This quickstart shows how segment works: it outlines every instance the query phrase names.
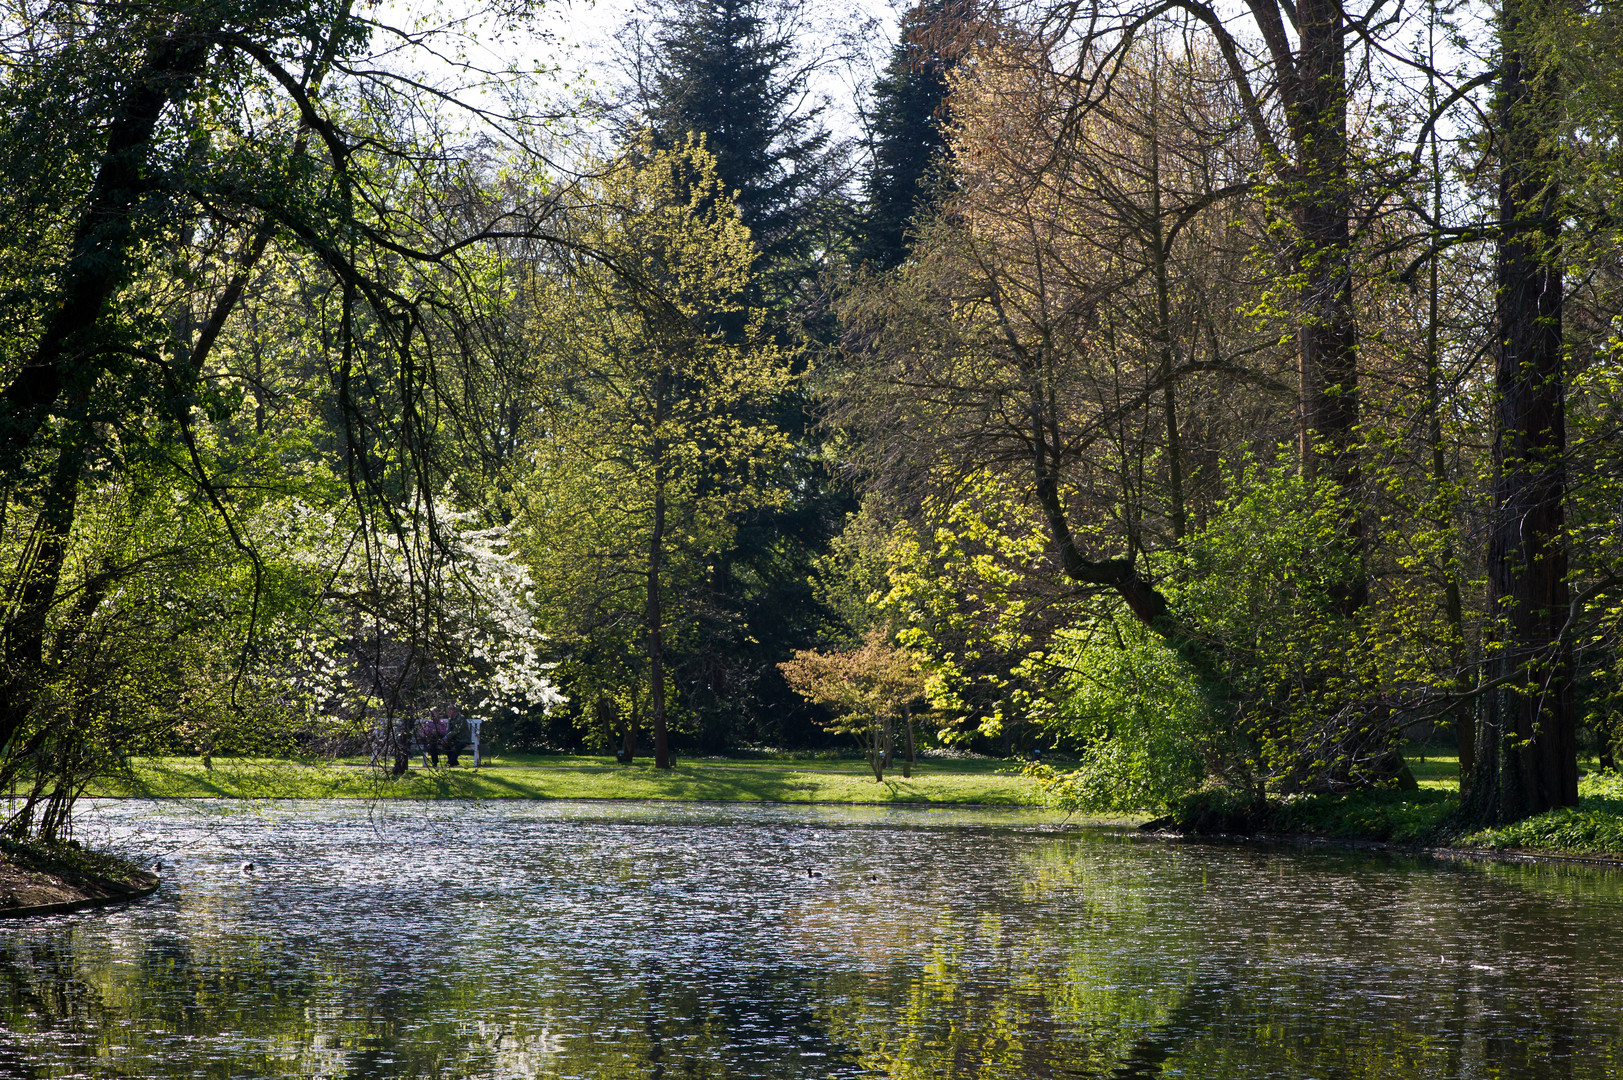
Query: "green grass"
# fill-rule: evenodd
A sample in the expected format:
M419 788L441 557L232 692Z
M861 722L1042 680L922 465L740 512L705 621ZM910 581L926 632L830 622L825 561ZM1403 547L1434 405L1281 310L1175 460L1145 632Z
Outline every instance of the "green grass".
M621 767L609 757L546 755L499 755L479 769L412 769L400 779L387 778L358 759L334 762L215 758L210 770L193 757L138 759L126 775L101 781L88 794L179 798L534 799L597 799L1026 806L1041 805L1041 794L1016 763L985 759L920 761L910 780L895 772L877 784L861 760L774 755L740 759L681 758L670 772L656 770L647 760ZM1457 761L1452 748L1411 744L1404 753L1421 788L1417 792L1373 791L1296 798L1270 807L1265 821L1253 823L1265 831L1343 839L1579 856L1623 857L1623 778L1586 769L1579 807L1555 811L1509 826L1462 834L1447 831L1458 802Z
M208 770L195 758L137 759L127 775L103 780L87 793L93 795L182 798L602 799L761 801L804 803L910 803L1017 806L1040 804L1034 786L1014 764L989 760L920 762L909 780L896 771L878 784L862 762L682 759L669 771L656 770L649 762L620 766L609 757L499 757L480 768L413 769L398 779L388 778L361 762L297 762L263 759L216 759Z
M1590 773L1579 780L1580 802L1578 806L1551 811L1511 825L1483 830L1460 838L1460 843L1495 850L1512 850L1532 852L1559 852L1572 855L1610 856L1623 855L1623 778L1615 774Z

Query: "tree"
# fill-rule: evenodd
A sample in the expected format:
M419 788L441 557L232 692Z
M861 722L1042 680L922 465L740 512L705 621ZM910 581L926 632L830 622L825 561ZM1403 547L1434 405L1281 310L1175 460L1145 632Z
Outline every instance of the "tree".
M0 345L0 498L5 504L7 607L0 633L0 745L11 766L51 775L50 733L66 722L62 680L100 671L90 626L131 617L132 585L163 563L139 542L120 549L90 542L97 511L136 490L154 505L175 507L170 527L186 533L198 508L215 516L225 545L194 561L203 571L162 582L171 603L214 612L214 629L235 635L234 668L202 667L176 680L212 678L228 712L245 712L279 583L250 522L268 500L298 492L351 498L367 546L423 528L406 547L416 556L435 544L435 524L407 514L414 493L444 486L446 438L430 415L447 402L447 368L491 361L465 331L480 260L499 239L543 239L550 194L534 188L494 190L453 144L464 119L505 122L508 153L524 143L536 117L463 104L453 88L425 96L407 68L429 38L357 14L350 5L144 0L133 4L37 4L4 47L0 253L4 334ZM255 420L238 426L249 391L261 407L276 378L258 382L249 356L225 356L270 266L302 270L308 369L320 370L289 429L305 434L313 413L328 424L308 445ZM420 616L435 605L429 576L415 575ZM126 752L111 743L105 761Z
M828 654L803 649L779 667L793 689L809 700L827 706L835 713L827 725L830 730L853 735L863 750L877 781L881 783L894 755L896 728L900 724L905 737L904 777L910 777L915 755L915 740L911 716L912 704L922 696L925 681L917 657L890 644L881 630L870 630L860 648Z
M928 213L935 200L929 186L940 179L938 170L947 149L946 104L950 71L968 44L963 40L969 20L964 0L924 0L904 14L890 61L874 87L870 113L871 155L864 181L866 205L854 258L883 271L900 263L909 249L908 234L916 219Z
M852 293L844 306L846 366L826 378L832 418L857 433L862 462L879 484L911 495L960 489L968 478L989 469L1024 491L1043 521L1051 545L1041 566L1055 576L1054 589L1114 592L1147 625L1165 637L1206 683L1207 697L1221 709L1229 691L1202 632L1175 610L1146 563L1170 529L1147 502L1145 479L1169 429L1164 407L1171 384L1213 372L1269 386L1268 374L1234 360L1258 348L1225 346L1215 319L1190 321L1185 342L1168 342L1170 296L1187 281L1190 295L1211 304L1226 286L1208 279L1195 236L1232 248L1212 208L1223 198L1233 135L1213 118L1225 103L1207 92L1201 56L1157 57L1152 44L1124 59L1122 81L1145 80L1156 63L1164 83L1183 82L1159 99L1125 97L1116 113L1073 117L1076 89L1069 80L1027 57L1015 40L980 59L956 106L957 190L903 272ZM1181 346L1170 369L1169 344Z
M783 355L764 335L762 312L747 304L754 254L748 234L703 145L693 142L665 151L645 145L608 168L571 209L570 222L580 249L604 255L575 261L561 277L542 266L533 303L532 341L544 374L527 438L533 467L517 498L532 565L552 608L553 629L575 641L604 643L630 620L638 627L658 768L668 768L669 650L693 625L695 586L730 544L737 515L774 498L761 479L786 446L783 434L761 417L762 405L784 390L791 376ZM738 343L722 327L743 326Z
M1559 133L1563 130L1561 73L1548 40L1555 12L1538 3L1507 0L1500 15L1500 66L1495 130L1500 169L1496 272L1495 406L1491 530L1488 543L1490 657L1485 674L1486 706L1477 730L1476 774L1471 785L1469 815L1480 822L1501 824L1578 801L1578 784L1572 674L1572 610L1565 543L1566 362L1563 328L1563 266Z
M833 138L824 125L824 105L812 92L813 77L828 58L795 39L808 26L807 8L794 0L720 0L698 4L664 5L650 24L627 27L627 66L632 85L627 127L651 132L655 145L670 148L698 137L715 157L723 188L734 196L756 251L749 303L769 312L765 328L799 372L835 335L822 282L826 270L849 239L848 141ZM812 645L827 617L808 587L813 561L837 532L851 499L816 444L807 395L797 380L774 399L758 403L758 417L784 431L792 443L769 482L784 497L736 516L731 544L710 561L703 602L695 608L705 628L691 637L694 648L673 652L671 668L676 687L708 746L781 740L797 717L794 700L774 666L795 648ZM734 343L742 342L743 328L736 318L724 327Z
M814 247L824 246L837 206L836 192L845 183L844 152L822 124L822 105L806 106L811 66L800 62L792 35L794 7L763 0L708 0L667 10L655 22L651 54L636 59L648 69L641 79L638 121L654 133L656 146L668 150L699 138L713 156L723 190L735 198L741 222L749 229L761 265L758 286L769 303L778 304L795 295L814 273Z
M1354 302L1353 229L1356 188L1347 122L1349 105L1348 40L1379 48L1378 35L1389 26L1377 1L1362 15L1351 14L1336 0L1255 0L1245 5L1257 34L1256 44L1236 34L1225 14L1202 0L1171 0L1167 3L1131 4L1083 15L1085 8L1070 2L1039 5L1032 32L1050 45L1053 57L1066 58L1066 76L1078 91L1074 115L1081 116L1108 100L1113 75L1143 29L1171 12L1185 27L1198 27L1209 35L1233 88L1237 114L1248 125L1261 159L1256 173L1265 179L1289 231L1282 255L1294 299L1289 312L1296 324L1298 373L1298 451L1304 476L1322 468L1344 490L1351 513L1345 527L1355 544L1364 544L1365 526L1357 455L1359 407L1357 311ZM1367 582L1360 573L1343 584L1341 603L1352 612L1367 599Z

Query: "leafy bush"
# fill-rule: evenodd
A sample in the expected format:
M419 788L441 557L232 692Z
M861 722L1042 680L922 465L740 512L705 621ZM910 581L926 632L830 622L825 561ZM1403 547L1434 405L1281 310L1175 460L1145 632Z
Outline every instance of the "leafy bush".
M1111 617L1058 633L1049 652L1033 653L1017 672L1029 682L1053 687L1030 712L1052 733L1079 748L1080 767L1066 774L1035 770L1047 798L1056 806L1076 810L1141 810L1162 808L1202 786L1213 735L1202 699L1175 652L1127 613L1118 610Z

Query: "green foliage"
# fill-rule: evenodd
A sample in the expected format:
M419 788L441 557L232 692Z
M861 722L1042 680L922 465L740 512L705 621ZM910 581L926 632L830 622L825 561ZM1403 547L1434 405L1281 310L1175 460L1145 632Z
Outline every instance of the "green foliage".
M1389 755L1401 727L1379 695L1378 651L1372 650L1363 617L1349 616L1344 584L1363 574L1359 553L1347 535L1346 522L1352 511L1338 485L1328 481L1312 482L1287 469L1248 467L1239 492L1190 541L1172 593L1211 642L1221 662L1234 724L1247 742L1246 759L1234 763L1226 779L1243 784L1267 784L1289 792L1311 787L1357 785L1375 777Z
M873 768L876 780L882 780L893 755L896 723L906 725L907 776L914 756L914 742L910 716L913 703L923 695L924 683L918 656L892 646L878 628L868 631L861 646L852 650L823 653L802 649L779 667L792 690L809 700L829 707L834 716L825 726L830 730L855 736Z
M871 599L885 620L895 626L899 643L928 657L926 690L931 704L943 717L942 735L948 742L1000 737L1009 726L1024 724L1028 698L1014 672L1036 640L1030 618L1038 607L1026 588L1029 568L1043 560L1046 545L1037 515L988 472L970 478L951 495L927 498L916 524L904 520L895 526L886 544L887 576L884 593Z
M1160 810L1199 787L1205 782L1212 745L1223 737L1176 651L1119 608L1106 617L1056 632L1047 650L1034 652L1015 670L1028 684L1044 688L1031 707L1031 717L1062 744L1077 748L1081 766L1064 774L1042 765L1035 770L1051 803L1067 810L1102 811Z
M941 180L940 170L947 148L945 129L949 74L965 44L957 40L968 7L960 0L925 0L904 13L889 63L874 85L871 116L873 150L865 182L866 208L854 257L881 270L893 268L909 254L908 233L918 218L928 214L935 203L930 185Z
M1298 796L1270 807L1263 827L1270 832L1417 845L1435 843L1451 815L1459 809L1456 793L1431 790L1403 792L1372 789L1337 795Z
M842 152L821 123L822 106L809 106L808 69L797 63L792 9L764 0L710 0L706 3L669 6L660 18L651 63L654 85L643 115L661 149L677 149L697 140L713 155L715 174L736 200L740 221L749 231L763 266L750 288L757 297L774 306L793 296L815 273L815 248L826 245L830 222L841 208L833 195L843 171Z
M784 434L762 415L791 379L786 356L764 334L761 310L747 301L754 254L749 235L716 175L713 158L696 142L668 151L645 145L604 169L571 213L581 246L604 255L572 265L570 275L536 282L529 331L537 367L536 396L525 432L526 461L513 480L513 500L546 625L564 659L558 675L583 707L606 697L617 700L621 714L634 717L670 698L669 674L649 688L653 644L680 651L698 631L702 593L733 540L738 516L783 498L765 482L788 445ZM576 715L589 737L602 735L596 712Z
M1623 776L1610 773L1587 777L1580 781L1580 802L1578 806L1559 808L1509 825L1465 834L1454 838L1455 842L1498 850L1517 849L1568 853L1578 855L1592 854L1623 855Z
M817 803L908 803L1022 807L1039 805L1033 784L997 762L919 762L911 779L891 775L878 785L864 766L854 762L827 765L679 758L673 770L617 765L613 758L549 756L517 759L510 768L505 754L488 768L413 769L394 779L354 764L218 758L209 770L193 759L139 759L121 775L98 780L92 790L101 795L186 798L527 799L629 799Z

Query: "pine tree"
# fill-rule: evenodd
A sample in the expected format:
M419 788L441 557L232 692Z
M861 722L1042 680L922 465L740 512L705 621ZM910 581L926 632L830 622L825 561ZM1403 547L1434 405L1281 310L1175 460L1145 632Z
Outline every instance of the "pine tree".
M921 0L903 19L889 65L875 85L871 119L872 153L864 186L867 206L856 254L858 260L882 270L899 264L909 251L908 230L933 201L931 189L947 145L943 125L949 73L958 53L967 10L964 0Z
M740 215L758 250L764 286L780 300L811 275L810 261L817 237L843 175L840 151L821 122L823 106L797 107L807 96L807 70L796 67L795 46L766 0L707 0L665 13L658 21L643 117L661 147L681 145L690 135L703 138L724 184L734 192Z

